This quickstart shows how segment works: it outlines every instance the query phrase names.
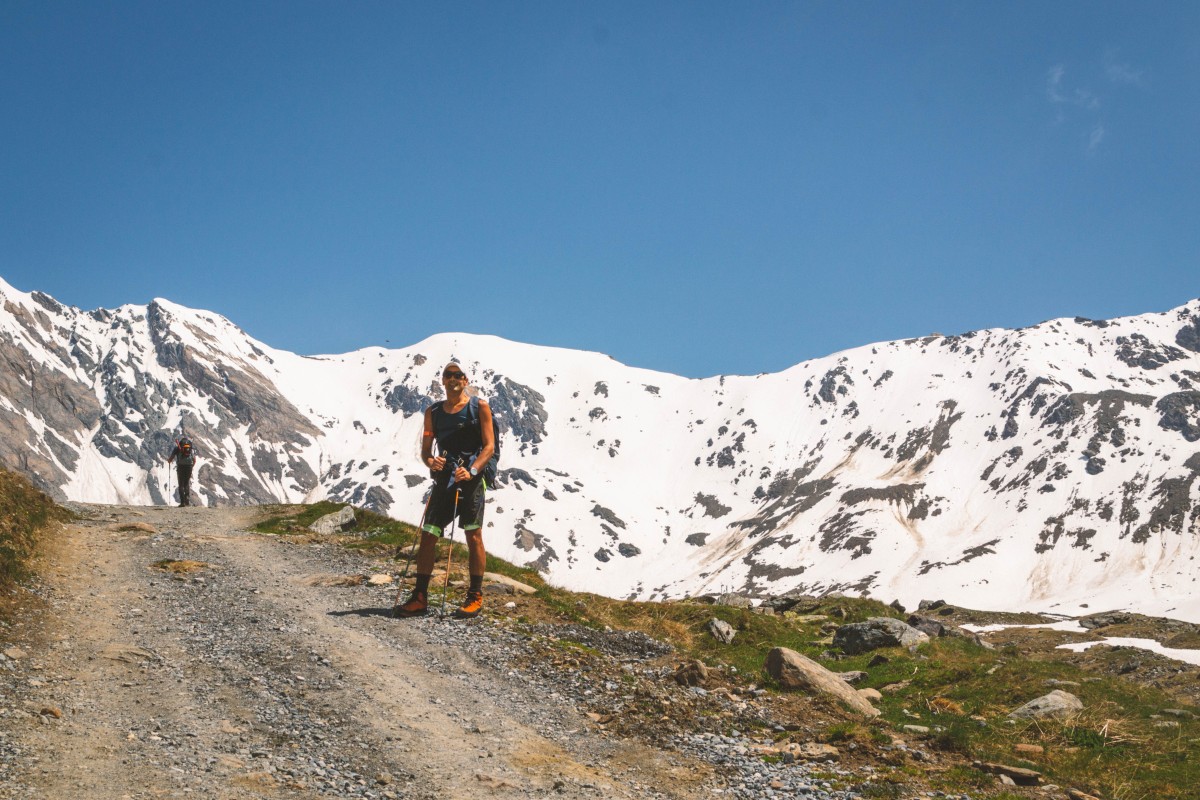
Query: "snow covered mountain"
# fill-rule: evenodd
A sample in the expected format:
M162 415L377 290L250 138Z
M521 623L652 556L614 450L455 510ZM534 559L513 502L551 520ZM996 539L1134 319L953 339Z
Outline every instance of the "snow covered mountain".
M416 522L428 478L418 459L422 409L440 395L440 367L459 359L498 416L503 433L500 484L488 499L488 550L517 563L534 563L553 581L578 590L649 599L715 591L763 595L788 591L861 593L906 603L938 598L974 607L1072 612L1121 608L1200 621L1200 299L1169 312L1105 321L1066 318L1015 331L999 329L881 343L798 364L782 373L697 380L628 367L600 354L519 344L489 336L441 334L404 349L370 348L342 355L303 357L258 343L222 316L161 301L87 313L37 292L24 294L0 280L0 465L26 473L51 495L83 502L166 503L167 455L181 423L197 443L201 458L194 483L205 505L343 499Z

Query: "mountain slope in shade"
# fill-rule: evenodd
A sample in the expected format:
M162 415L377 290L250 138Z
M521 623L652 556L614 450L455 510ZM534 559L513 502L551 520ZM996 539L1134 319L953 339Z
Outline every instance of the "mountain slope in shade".
M805 362L778 374L691 379L625 366L601 354L526 345L486 336L444 333L404 349L370 348L342 355L302 357L259 343L221 316L156 299L148 305L86 312L0 283L0 464L25 472L59 499L142 504L166 502L167 456L178 426L185 424L202 454L195 481L201 501L211 504L345 500L415 522L429 478L418 459L422 409L440 395L440 366L459 359L498 416L503 433L500 484L489 498L486 540L490 551L518 563L534 563L555 583L614 596L658 598L700 593L855 592L911 603L936 596L974 607L1064 612L1121 608L1200 621L1197 563L1200 518L1200 299L1172 311L1107 321L1063 318L1020 330L989 330L876 344Z

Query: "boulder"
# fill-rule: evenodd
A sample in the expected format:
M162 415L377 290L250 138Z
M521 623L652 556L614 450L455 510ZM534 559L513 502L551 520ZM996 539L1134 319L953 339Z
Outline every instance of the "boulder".
M709 678L710 671L701 661L693 660L680 665L673 674L674 679L679 685L692 687L705 685Z
M981 638L978 634L930 617L913 614L907 618L907 624L926 634L931 638L950 637L965 638L982 647L989 649L995 649L993 645Z
M811 595L800 592L789 592L782 595L765 599L762 605L770 608L777 614L792 612L799 614L808 614L818 609L821 604L821 599Z
M912 647L929 641L928 635L897 619L886 617L875 617L860 623L856 623L840 626L834 634L833 645L850 655L855 655L886 647Z
M317 533L326 535L335 533L339 533L354 527L356 521L353 507L348 505L338 511L321 517L309 525L309 529Z
M736 636L736 630L728 623L717 618L712 618L708 623L707 628L710 634L719 641L725 644L730 644Z
M733 593L727 593L716 596L715 604L738 608L751 608L753 604L750 598L746 596Z
M765 664L766 671L787 691L802 691L836 698L863 715L871 717L877 716L880 712L858 693L837 674L806 657L788 648L776 647L768 653Z
M1088 630L1093 630L1114 625L1126 624L1132 621L1133 617L1127 613L1112 611L1108 612L1102 612L1083 617L1077 620L1080 626Z
M522 594L531 595L537 592L536 588L512 578L498 573L490 572L485 572L483 578L489 583L506 587L511 590L509 594Z
M983 771L1011 780L1015 785L1026 786L1038 786L1042 781L1041 773L1030 769L991 762L973 762L973 766Z
M907 624L926 634L931 638L938 638L948 635L948 626L941 621L928 617L913 614L908 616L907 620Z
M1030 701L1010 713L1008 718L1017 719L1030 719L1054 717L1068 717L1083 709L1083 704L1076 696L1061 690L1056 690Z

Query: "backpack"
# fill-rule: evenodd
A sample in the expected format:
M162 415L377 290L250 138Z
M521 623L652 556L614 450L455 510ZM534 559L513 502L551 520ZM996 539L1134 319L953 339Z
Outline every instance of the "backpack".
M492 426L494 445L493 454L483 468L482 473L488 488L494 488L496 479L498 462L501 448L499 425L495 413L492 413ZM481 422L479 411L479 399L475 396L471 396L468 403L468 415L472 423L476 428L480 428ZM433 406L433 412L435 416L443 412L441 402ZM482 441L482 433L480 429L480 436Z
M185 466L190 466L194 464L195 458L192 443L189 437L184 436L177 442L178 456L178 464Z

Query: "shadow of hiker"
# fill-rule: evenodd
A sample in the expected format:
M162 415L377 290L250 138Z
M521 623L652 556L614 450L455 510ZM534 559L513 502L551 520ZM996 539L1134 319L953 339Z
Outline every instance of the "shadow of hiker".
M353 615L363 617L379 616L388 618L392 618L392 609L390 606L379 608L365 608L341 610L326 612L331 616L335 616L339 617Z

